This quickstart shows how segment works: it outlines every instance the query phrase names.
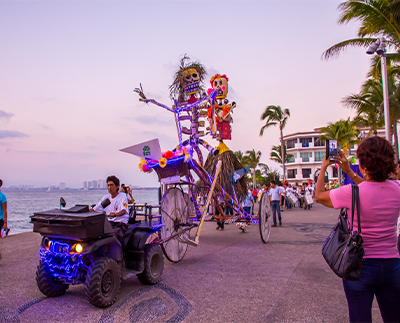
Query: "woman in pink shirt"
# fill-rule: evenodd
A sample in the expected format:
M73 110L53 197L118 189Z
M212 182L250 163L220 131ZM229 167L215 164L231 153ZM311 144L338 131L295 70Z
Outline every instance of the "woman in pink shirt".
M393 146L386 140L375 135L362 141L357 150L357 156L359 160L359 166L364 179L352 171L345 156L340 152L340 156L333 161L323 159L321 173L324 174L328 166L336 161L345 173L359 186L361 210L360 210L363 245L365 253L361 278L357 281L342 280L348 304L350 322L372 322L371 310L374 296L376 296L381 313L384 322L400 322L400 257L397 245L396 225L400 210L400 187L398 183L389 180L389 176L396 171ZM343 186L333 190L325 191L324 186L324 177L319 176L316 188L316 202L335 209L346 208L347 214L351 214L352 191L351 185ZM355 215L354 228L358 228L357 215Z

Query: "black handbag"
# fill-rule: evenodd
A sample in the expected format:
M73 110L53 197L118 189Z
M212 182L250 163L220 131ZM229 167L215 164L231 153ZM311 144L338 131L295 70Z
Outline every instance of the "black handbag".
M336 275L346 280L355 281L360 279L362 268L362 262L364 255L364 250L362 246L363 241L361 232L360 209L359 189L357 185L352 185L352 217L351 226L349 229L349 223L345 209L341 210L338 221L329 235L322 248L322 254L327 263ZM358 231L353 231L353 227L355 208L357 206Z

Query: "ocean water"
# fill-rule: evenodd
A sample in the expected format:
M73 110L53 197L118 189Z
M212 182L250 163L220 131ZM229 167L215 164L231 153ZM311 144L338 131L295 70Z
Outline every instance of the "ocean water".
M81 190L52 191L48 192L44 191L12 191L4 190L2 191L6 196L7 200L8 220L8 226L10 229L10 235L20 233L33 231L33 227L30 223L30 217L35 212L59 208L60 197L64 198L66 202L66 208L72 207L76 204L85 204L89 206L98 202L104 195L108 193L107 190L89 190L85 191ZM158 190L132 190L132 194L135 200L135 203L142 204L146 203L151 204L158 204Z

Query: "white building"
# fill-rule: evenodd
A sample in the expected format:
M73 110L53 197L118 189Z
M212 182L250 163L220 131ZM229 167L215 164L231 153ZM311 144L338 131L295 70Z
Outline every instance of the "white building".
M315 131L305 132L300 132L284 136L283 138L287 148L287 153L294 156L285 164L286 172L286 180L290 183L307 181L309 180L316 181L319 175L320 169L322 164L322 160L326 152L325 142L318 141L320 134L320 127L313 130ZM333 165L328 167L327 172L325 175L328 180L338 180L338 168ZM365 137L368 133L369 129L360 129L362 136ZM378 129L378 135L383 137L385 136L384 129ZM351 151L352 155L356 153L357 145L351 147Z
M65 190L66 188L66 183L64 182L60 182L60 187L59 185L60 189L61 190Z

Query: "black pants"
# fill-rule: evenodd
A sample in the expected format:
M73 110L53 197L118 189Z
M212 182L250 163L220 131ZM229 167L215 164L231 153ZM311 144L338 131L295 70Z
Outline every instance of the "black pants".
M121 241L124 236L127 229L127 224L126 224L122 222L118 222L110 221L110 223L114 231L114 234L120 242Z
M233 217L233 210L231 206L225 206L225 211L224 209L225 215L232 215Z
M221 221L217 221L217 224L219 228L224 229L224 220L219 220ZM216 206L215 211L215 215L220 215L218 208Z

